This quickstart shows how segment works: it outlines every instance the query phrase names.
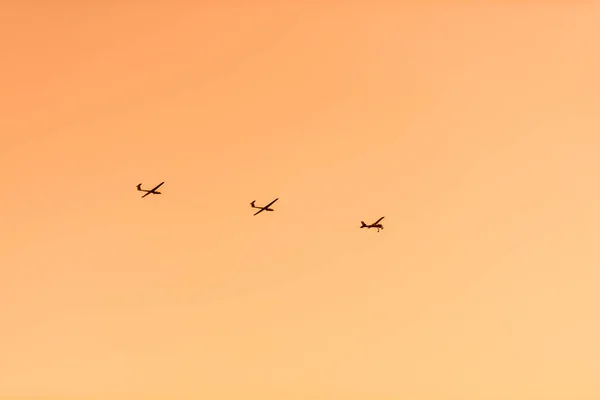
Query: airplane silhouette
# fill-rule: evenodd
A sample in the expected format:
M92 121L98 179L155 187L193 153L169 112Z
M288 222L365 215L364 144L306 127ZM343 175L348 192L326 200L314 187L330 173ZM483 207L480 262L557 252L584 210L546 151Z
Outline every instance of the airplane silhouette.
M143 198L150 194L160 194L162 193L155 190L157 189L165 183L166 182L163 182L161 183L152 189L150 190L145 190L141 188L141 183L137 185L137 190L147 192L141 197Z
M278 200L278 198L277 198L265 206L264 207L260 207L255 205L255 200L254 200L250 203L252 208L259 208L260 210L255 213L254 216L262 212L263 211L275 211L271 208L269 208L270 206Z
M359 228L365 228L369 229L372 228L376 228L378 233L380 229L384 229L382 225L382 224L378 223L385 217L382 217L372 224L368 225L363 221L361 221L361 227Z

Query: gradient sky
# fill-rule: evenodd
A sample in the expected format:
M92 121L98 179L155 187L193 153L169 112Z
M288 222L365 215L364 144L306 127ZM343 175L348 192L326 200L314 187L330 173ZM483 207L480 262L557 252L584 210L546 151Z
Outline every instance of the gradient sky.
M0 6L0 133L0 176L3 189L0 206L0 396L117 399L160 397L175 399L530 400L583 400L600 398L600 7L597 2L546 1L476 2L339 2L213 1L3 1ZM275 212L252 217L249 201L263 204L279 196ZM165 180L161 195L141 199L135 185L151 186ZM360 220L371 222L384 215L385 231L359 230Z

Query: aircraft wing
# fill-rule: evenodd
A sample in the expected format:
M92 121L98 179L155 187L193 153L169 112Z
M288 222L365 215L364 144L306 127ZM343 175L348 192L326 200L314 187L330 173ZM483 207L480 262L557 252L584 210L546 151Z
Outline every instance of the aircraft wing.
M166 182L163 182L161 183L155 187L156 188L151 189L151 192L155 191L157 189L165 183Z
M377 220L377 221L373 223L373 225L377 224L383 219L385 218L383 217L381 217L381 218Z
M266 209L262 208L254 214L254 216L260 213Z
M143 198L149 195L150 193L151 195L151 191L147 191L141 198Z
M271 202L264 207L265 208L267 208L273 204L279 199L277 198Z

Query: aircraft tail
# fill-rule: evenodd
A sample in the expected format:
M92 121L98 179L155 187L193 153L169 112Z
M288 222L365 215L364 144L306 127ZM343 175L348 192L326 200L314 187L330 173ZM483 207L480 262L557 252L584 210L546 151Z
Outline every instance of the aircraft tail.
M252 207L256 207L255 204L255 200L250 203Z
M367 226L364 221L361 221L361 228L363 228Z
M137 189L138 191L142 191L141 186L142 184L141 183L137 185Z

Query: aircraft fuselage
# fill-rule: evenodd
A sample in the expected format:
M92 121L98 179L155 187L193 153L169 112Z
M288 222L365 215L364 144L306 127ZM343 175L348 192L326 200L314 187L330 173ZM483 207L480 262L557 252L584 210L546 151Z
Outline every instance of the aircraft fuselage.
M380 224L368 225L365 224L360 227L361 228L365 228L369 229L374 228L378 231L385 228Z

